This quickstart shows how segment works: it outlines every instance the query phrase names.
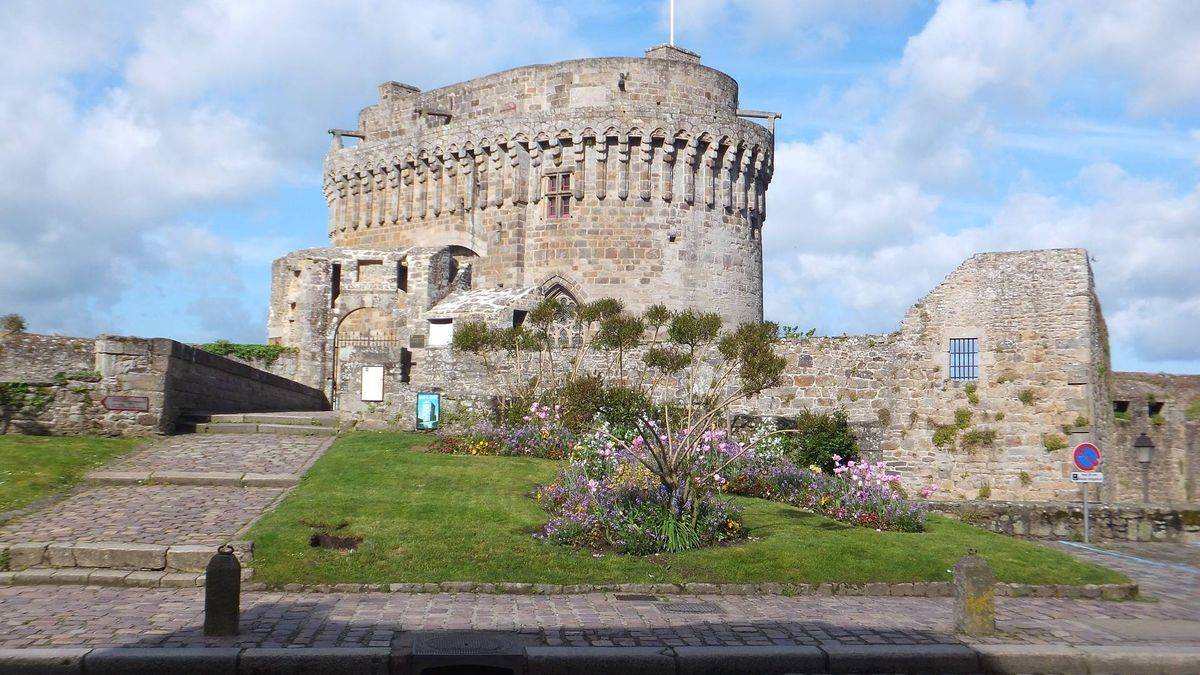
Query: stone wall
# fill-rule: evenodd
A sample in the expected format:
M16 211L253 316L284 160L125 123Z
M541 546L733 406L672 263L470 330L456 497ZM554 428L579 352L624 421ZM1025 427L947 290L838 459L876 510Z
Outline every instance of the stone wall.
M1132 445L1139 434L1145 433L1156 446L1146 473L1150 503L1200 502L1200 419L1187 419L1188 408L1200 399L1200 376L1139 373L1115 373L1112 379L1112 405L1125 408L1114 425L1111 442L1102 446L1104 453L1102 469L1106 478L1103 489L1107 497L1115 501L1134 502L1142 500L1142 469Z
M179 415L184 412L253 412L324 409L326 397L318 390L226 358L172 340L108 336L90 339L23 334L0 339L0 383L17 383L31 393L26 398L31 404L5 410L7 432L73 435L88 434L141 436L172 431ZM130 397L140 410L109 410L118 405L113 397Z
M0 333L0 381L43 383L52 382L56 373L69 374L94 370L94 341L90 339L26 333Z
M1085 251L1076 249L980 254L967 261L908 312L900 330L890 334L782 340L778 351L788 359L784 383L739 406L735 412L763 416L793 416L802 411L845 411L869 457L887 461L911 491L932 484L942 498L1078 502L1081 488L1069 481L1071 447L1082 440L1096 440L1117 450L1123 442L1112 428L1106 340ZM487 408L515 377L509 358L497 354L486 367L475 357L442 347L412 349L411 382L391 389L390 399L375 406L375 415L357 411L355 417L379 424L412 425L412 397L417 390L442 392L447 407ZM1187 395L1179 389L1167 410L1167 426L1162 428L1162 462L1172 462L1169 480L1182 485L1195 463L1178 464L1189 433L1182 417ZM979 378L970 384L949 379L947 345L952 337L974 337L979 343ZM1137 485L1138 469L1112 461L1105 464L1112 485ZM1137 501L1133 492L1106 489L1094 498L1112 503ZM612 372L608 357L596 354L585 360L585 372ZM1156 501L1195 500L1180 489L1156 493ZM950 431L939 447L933 438L941 427ZM628 354L626 364L638 364L639 354ZM1177 390L1159 385L1160 397ZM703 368L706 377L718 363Z
M963 502L933 502L929 505L935 510L973 525L1004 534L1044 539L1083 541L1083 507L1077 503L967 501ZM1185 506L1173 507L1167 506L1155 507L1097 504L1090 505L1089 532L1090 540L1200 542L1200 509Z

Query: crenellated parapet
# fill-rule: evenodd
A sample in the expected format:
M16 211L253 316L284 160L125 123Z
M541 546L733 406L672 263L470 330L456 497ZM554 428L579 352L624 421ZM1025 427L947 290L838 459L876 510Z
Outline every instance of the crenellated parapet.
M337 242L340 233L377 226L496 208L540 203L542 192L541 177L546 171L568 167L577 172L572 195L580 202L583 198L677 202L694 207L742 213L756 228L765 220L765 193L773 173L773 138L769 131L757 124L733 118L725 121L675 115L670 119L619 119L611 114L585 114L565 121L548 112L519 126L500 122L451 125L414 137L393 137L331 152L325 166L325 194L330 206L330 234Z

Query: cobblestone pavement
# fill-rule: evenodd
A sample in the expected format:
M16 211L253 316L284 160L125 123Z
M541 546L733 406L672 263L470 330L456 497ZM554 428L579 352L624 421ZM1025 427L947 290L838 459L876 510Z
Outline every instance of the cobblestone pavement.
M450 594L252 592L243 594L242 636L225 640L201 636L203 589L134 589L87 587L24 586L0 588L0 647L67 646L393 646L403 642L406 630L502 630L519 632L529 644L612 646L826 644L913 644L958 642L951 629L951 599L945 598L726 596L668 596L664 601L618 599L612 594L541 596ZM1000 643L1149 644L1200 645L1200 574L1177 576L1172 583L1160 583L1153 578L1162 571L1149 564L1126 560L1115 563L1098 553L1075 551L1083 557L1117 566L1160 595L1152 601L1118 602L1054 599L998 598L999 635L985 641ZM709 612L693 614L670 611L669 603L710 603Z
M242 434L183 434L166 438L155 444L103 467L104 471L152 472L159 471L284 474L301 472L306 465L328 442L328 438L297 436Z
M0 542L113 542L169 545L225 543L266 510L286 490L282 488L197 485L136 484L83 487L60 501L0 526ZM143 471L255 473L299 473L329 445L332 439L272 434L189 434L165 438L102 470Z
M249 488L205 486L136 485L132 486L99 486L82 490L61 501L0 527L0 541L12 543L37 541L44 542L92 542L101 541L154 544L220 544L230 539L245 525L265 510L284 491L279 488Z

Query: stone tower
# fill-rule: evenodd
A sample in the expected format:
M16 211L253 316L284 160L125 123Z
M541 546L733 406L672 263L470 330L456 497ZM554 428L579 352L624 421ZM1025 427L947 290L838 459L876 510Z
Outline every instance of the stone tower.
M728 326L762 319L762 248L766 189L773 171L774 113L738 110L738 85L730 76L702 65L695 53L665 45L648 50L643 58L596 58L522 67L425 92L394 81L379 86L379 100L361 111L356 130L335 130L323 172L332 247L296 252L276 262L268 334L272 342L299 347L314 368L306 380L329 379L327 360L346 316L367 306L376 310L345 325L356 340L387 339L407 347L424 346L436 323L505 303L514 312L540 297L559 296L576 303L614 296L636 313L657 302L674 309L695 307L720 313ZM766 127L745 117L766 119Z

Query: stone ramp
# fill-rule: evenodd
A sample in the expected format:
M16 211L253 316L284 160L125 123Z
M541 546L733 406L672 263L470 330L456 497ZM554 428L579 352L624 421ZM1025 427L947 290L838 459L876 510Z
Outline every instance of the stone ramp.
M166 438L85 477L84 485L63 499L0 526L0 551L7 549L10 569L17 570L24 583L85 583L101 585L193 586L201 582L203 569L220 544L231 543L244 563L252 558L252 543L242 540L253 521L272 508L331 444L331 438L258 433L251 435L216 436L192 434Z
M221 414L193 413L183 416L177 424L177 431L206 434L249 434L258 433L284 435L328 437L337 435L340 423L337 411L318 412L235 413Z

